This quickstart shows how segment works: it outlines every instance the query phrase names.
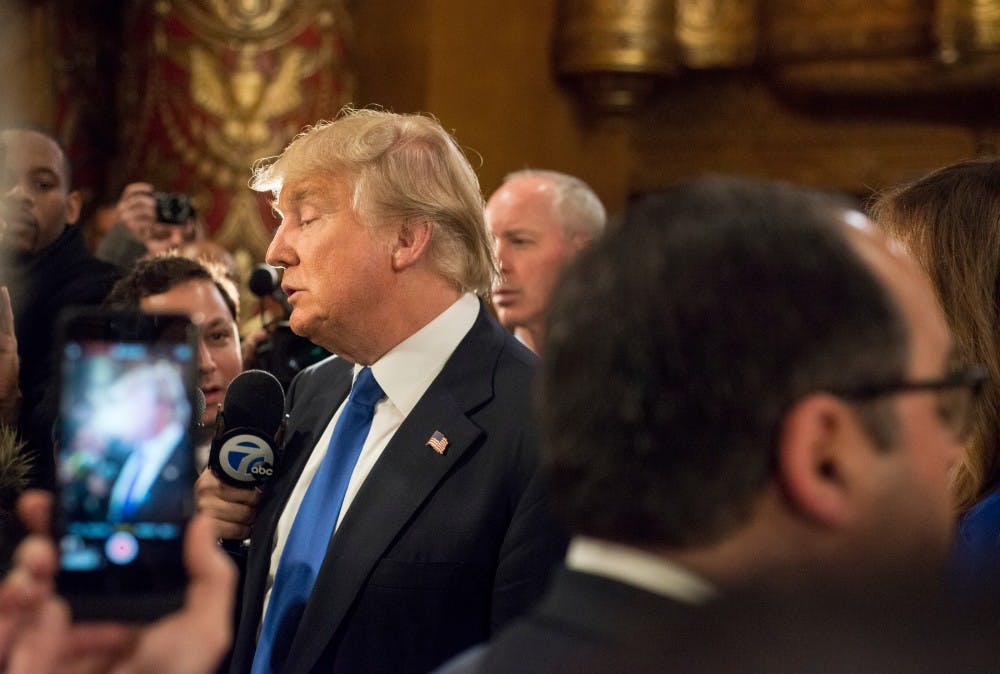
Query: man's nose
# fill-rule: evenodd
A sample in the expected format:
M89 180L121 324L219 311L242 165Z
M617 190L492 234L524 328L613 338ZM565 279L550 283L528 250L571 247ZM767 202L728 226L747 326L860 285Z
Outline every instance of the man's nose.
M510 262L507 247L501 242L497 242L495 245L495 255L499 271L502 273L510 269Z
M265 260L270 266L286 268L294 265L297 261L297 257L292 246L290 245L289 238L285 225L283 224L278 227L265 255Z
M187 232L187 228L184 226L171 226L169 241L172 248L176 248L186 243L188 239Z
M204 339L199 339L199 371L203 374L208 374L214 371L216 367L209 348Z
M3 191L4 199L27 199L29 195L23 181L14 181L3 186Z

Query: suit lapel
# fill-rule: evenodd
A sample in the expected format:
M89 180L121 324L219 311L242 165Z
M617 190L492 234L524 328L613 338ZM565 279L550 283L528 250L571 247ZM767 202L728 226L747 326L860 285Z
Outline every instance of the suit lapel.
M493 394L492 374L504 339L501 330L481 307L480 316L437 377L394 435L362 486L331 541L330 548L337 551L327 553L291 648L285 672L309 671L315 664L329 640L336 632L357 595L386 550L415 512L466 451L484 432L467 417L467 412L485 403ZM435 451L426 443L437 430L449 440L444 455Z

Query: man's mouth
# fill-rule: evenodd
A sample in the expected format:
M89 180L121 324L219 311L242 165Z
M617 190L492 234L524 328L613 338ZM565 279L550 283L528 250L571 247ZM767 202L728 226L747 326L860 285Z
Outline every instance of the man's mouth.
M505 305L513 302L518 292L509 288L500 288L493 291L493 301L495 305Z
M5 211L0 214L0 223L2 223L2 230L3 234L10 233L33 231L37 229L37 223L34 217L29 213L22 211Z
M203 386L201 389L206 401L206 408L212 408L216 405L223 402L225 392L223 388L218 386Z

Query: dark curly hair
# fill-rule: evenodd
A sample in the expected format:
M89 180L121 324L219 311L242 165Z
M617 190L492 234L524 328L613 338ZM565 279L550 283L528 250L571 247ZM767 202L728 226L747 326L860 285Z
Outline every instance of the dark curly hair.
M104 305L105 309L137 311L142 299L163 293L187 281L203 279L212 281L218 289L234 319L238 321L238 292L234 284L225 274L224 268L214 262L203 260L194 260L171 253L166 253L149 259L139 261L130 272L116 283L105 300Z

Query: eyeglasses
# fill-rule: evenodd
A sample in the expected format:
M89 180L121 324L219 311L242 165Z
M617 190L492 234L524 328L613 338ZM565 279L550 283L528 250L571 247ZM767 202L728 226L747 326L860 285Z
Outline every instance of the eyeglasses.
M830 391L836 395L851 400L860 401L871 400L893 394L917 391L935 391L940 393L938 409L938 414L943 424L960 440L967 440L972 426L972 411L985 383L989 378L989 374L985 367L978 365L971 365L949 373L937 379L914 381L900 381L869 385L847 390Z

